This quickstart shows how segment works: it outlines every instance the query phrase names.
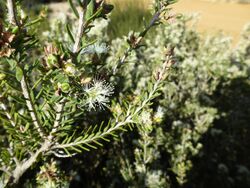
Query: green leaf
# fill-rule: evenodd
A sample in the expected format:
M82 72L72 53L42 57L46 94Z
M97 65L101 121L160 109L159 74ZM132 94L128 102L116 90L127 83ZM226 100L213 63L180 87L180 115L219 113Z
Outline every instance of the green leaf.
M79 145L80 148L86 151L90 151L90 149L88 149L88 148L81 145Z
M69 4L70 4L71 8L73 11L76 17L79 18L79 14L75 6L72 1L73 0L68 0Z
M16 68L17 64L17 62L16 61L11 59L7 59L8 64L9 63L11 70L14 70Z
M97 147L93 145L86 143L87 146L93 149L97 149Z
M26 105L25 99L24 101L23 98L12 96L8 96L16 102L23 105Z
M42 21L42 18L38 18L26 24L25 25L24 27L29 27Z
M23 77L23 70L19 67L17 65L16 70L16 79L20 82Z
M69 36L72 42L75 43L75 41L72 33L70 29L69 24L66 24L66 28Z
M87 9L85 15L85 19L88 20L91 18L94 13L95 3L95 1L94 0L90 0L90 1L87 6Z

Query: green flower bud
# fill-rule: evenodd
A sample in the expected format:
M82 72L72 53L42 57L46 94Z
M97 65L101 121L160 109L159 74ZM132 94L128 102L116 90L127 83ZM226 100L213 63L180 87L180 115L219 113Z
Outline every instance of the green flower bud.
M71 76L75 76L76 72L77 72L76 67L73 63L67 62L65 65L64 69L65 73Z
M46 60L48 68L51 68L59 66L58 65L58 57L57 56L53 54L49 54L47 58L47 62Z
M63 91L61 92L68 93L70 91L70 87L69 83L58 83L58 88L59 88Z

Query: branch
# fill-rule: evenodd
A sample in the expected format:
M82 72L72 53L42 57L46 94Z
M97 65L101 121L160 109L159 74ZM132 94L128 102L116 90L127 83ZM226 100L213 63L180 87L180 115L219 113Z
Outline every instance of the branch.
M82 9L79 15L79 22L77 34L73 48L73 53L77 53L79 49L81 43L81 39L82 39L85 27L86 26L85 21L84 14L85 16L84 11L83 9Z
M61 158L67 158L77 155L77 153L69 154L61 154L57 152L53 151L48 152L51 153L55 155L56 157Z
M66 99L65 98L63 99L58 103L56 105L56 117L54 122L53 127L49 136L48 135L48 140L50 140L50 142L53 138L53 134L56 133L56 132L58 129L60 125L60 121L61 121L64 109L65 103L66 103Z
M18 182L20 178L27 170L28 169L35 163L37 159L40 154L46 151L50 148L51 144L50 142L46 141L45 141L39 149L27 160L22 162L18 165L16 167L12 173L11 172L12 176L9 178L9 182L7 183L11 184L14 183L14 184L18 183ZM14 182L11 182L12 181Z
M39 120L36 109L35 110L35 105L34 105L30 95L28 86L25 76L23 76L21 80L21 86L24 98L25 98L27 107L28 107L29 112L31 116L33 123L38 131L40 136L43 138L45 138L45 132L42 127Z
M137 48L150 29L154 26L157 21L158 21L161 14L164 10L164 8L162 8L156 12L150 22L148 26L141 32L140 32L139 36L133 44L128 47L125 51L123 56L120 58L119 59L116 66L113 71L115 74L116 72L118 67L122 65L130 54L130 52Z
M20 26L20 24L17 18L16 4L15 0L7 0L7 6L8 10L9 22L14 25Z
M70 144L61 144L53 146L51 149L62 149L76 146L88 144L100 139L102 139L109 135L110 135L114 132L118 130L123 126L130 123L134 123L134 122L131 118L131 116L128 116L123 122L119 122L115 124L117 125L111 127L106 131L101 134L96 135L92 137L85 139L81 141L69 143Z

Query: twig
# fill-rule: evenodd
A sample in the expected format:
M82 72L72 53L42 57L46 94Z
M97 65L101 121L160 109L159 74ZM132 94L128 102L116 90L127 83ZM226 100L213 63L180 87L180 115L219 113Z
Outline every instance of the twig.
M15 0L7 0L7 6L8 10L9 22L14 25L20 26L20 24L17 18L16 5L16 4Z
M114 75L115 74L118 68L123 64L124 64L125 61L130 54L130 52L137 48L141 42L148 32L154 25L159 19L160 14L161 14L164 9L162 8L156 12L151 20L149 24L139 35L139 36L133 45L131 45L125 50L124 55L120 58L119 59L113 71Z
M57 152L53 151L50 151L50 153L54 154L56 157L61 158L67 158L77 155L77 153L69 154L61 154Z
M78 28L77 34L73 48L73 53L77 53L80 47L82 38L84 33L85 28L87 25L88 24L85 20L84 16L85 16L84 10L82 7L80 14L79 13ZM51 140L53 139L53 135L57 130L60 125L60 123L63 113L64 108L66 101L66 100L64 97L63 99L59 101L60 102L56 104L56 117L54 122L53 127L49 136L48 137L49 140Z
M56 104L56 117L54 122L53 127L49 136L48 135L48 140L52 140L53 138L53 134L56 133L56 132L58 129L59 128L61 119L63 114L64 108L66 101L66 100L64 97L60 102Z
M40 154L46 151L50 148L51 144L50 142L46 141L45 141L40 148L40 149L35 152L29 159L24 161L18 165L16 167L12 174L13 182L9 182L9 183L13 183L16 184L19 180L20 178L27 170L28 169L35 163L37 159Z
M79 22L77 34L73 48L73 53L77 53L79 49L81 42L82 37L84 32L85 26L84 10L82 8L81 11L79 15Z
M4 168L0 168L0 171L4 172L10 176L11 176L11 173L8 169Z
M39 135L43 138L45 138L46 135L45 132L42 127L40 123L39 119L37 115L37 112L35 108L35 105L34 105L29 92L30 92L28 88L28 86L25 76L23 76L21 80L21 86L24 98L25 98L27 107L28 107L29 112L31 116L33 123L37 129L39 133Z

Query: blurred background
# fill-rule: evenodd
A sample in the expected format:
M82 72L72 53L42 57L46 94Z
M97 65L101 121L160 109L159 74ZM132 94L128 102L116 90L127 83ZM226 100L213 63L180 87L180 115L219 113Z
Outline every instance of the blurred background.
M250 0L179 0L173 7L173 12L179 14L177 13L186 14L197 14L198 19L197 26L198 31L204 34L213 34L221 32L231 37L235 44L238 40L240 35L243 28L250 20ZM115 5L115 9L111 16L111 23L112 27L109 28L109 34L112 38L119 37L127 34L131 30L138 31L141 27L143 25L143 21L150 18L150 6L153 0L106 0ZM68 8L67 1L63 0L36 0L32 1L27 1L28 7L33 7L39 4L49 4L49 9L53 12L64 12Z

